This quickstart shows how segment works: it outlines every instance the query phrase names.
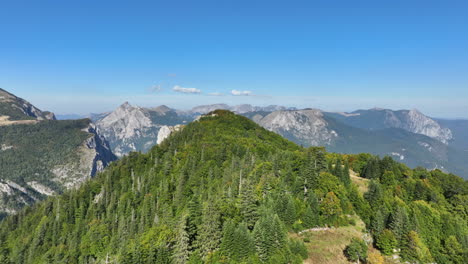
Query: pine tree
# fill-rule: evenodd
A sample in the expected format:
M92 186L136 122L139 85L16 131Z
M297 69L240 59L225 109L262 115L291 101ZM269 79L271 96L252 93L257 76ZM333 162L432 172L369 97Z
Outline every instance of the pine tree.
M189 202L187 208L188 206L187 227L187 232L189 236L190 242L191 247L193 248L197 247L195 242L197 238L199 226L201 225L201 206L197 197L193 197Z
M342 163L340 158L338 158L335 164L335 166L333 170L333 172L332 174L336 176L339 179L343 181L343 176Z
M406 208L405 208L401 206L397 206L394 212L391 214L389 226L390 228L393 232L397 241L401 244L409 230L408 228L409 223L409 219L408 214Z
M393 253L393 249L395 249L397 245L397 241L393 233L388 229L384 229L377 237L376 246L381 250L384 255L390 255Z
M234 261L240 261L246 259L254 253L254 242L251 236L250 232L245 223L241 223L236 227L233 221L230 220L225 223L223 230L223 237L221 245L221 250Z
M403 259L407 261L426 263L434 262L432 256L428 248L420 238L417 232L411 230L406 237L405 241L405 245L403 246L401 254Z
M367 247L366 243L362 240L361 239L353 238L350 244L346 247L345 252L349 260L353 261L357 261L358 264L361 261L366 261L367 257Z
M247 225L250 230L254 230L253 229L258 218L258 207L257 200L255 196L252 188L252 184L248 183L250 184L245 184L241 191L240 198L240 211L244 221Z
M290 194L285 194L279 197L278 197L275 203L275 211L276 213L280 218L286 226L290 227L295 222L296 218L296 210L294 201Z
M320 225L320 212L318 200L314 193L312 192L311 191L311 195L308 199L306 208L303 219L303 224L305 228L312 228Z
M214 201L210 200L205 205L202 211L202 220L199 232L198 240L197 244L201 254L202 258L205 258L219 248L222 236L220 213Z
M269 211L267 211L259 220L256 224L253 232L253 236L255 240L255 245L257 253L262 261L266 261L279 250L283 248L286 241L285 240L286 238L284 229L280 219L277 215Z
M183 216L180 221L177 228L176 238L174 247L173 262L176 264L183 264L188 263L188 262L190 255L190 240L189 235L187 231L187 216Z
M385 222L385 215L383 214L381 209L379 209L373 217L371 223L371 229L373 233L377 236L383 231L386 225Z
M223 228L223 235L221 245L220 247L224 254L225 254L231 257L234 251L235 245L235 237L236 225L233 220L229 220L224 223Z

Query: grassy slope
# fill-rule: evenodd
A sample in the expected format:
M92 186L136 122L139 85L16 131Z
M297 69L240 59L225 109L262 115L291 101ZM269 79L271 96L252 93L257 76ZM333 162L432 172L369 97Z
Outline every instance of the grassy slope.
M304 261L304 263L338 264L343 263L350 263L342 252L350 242L353 237L362 238L365 227L364 223L356 216L352 216L356 221L356 225L329 229L330 230L304 232L300 237L303 238L308 238L311 242L306 243L309 254L309 258Z

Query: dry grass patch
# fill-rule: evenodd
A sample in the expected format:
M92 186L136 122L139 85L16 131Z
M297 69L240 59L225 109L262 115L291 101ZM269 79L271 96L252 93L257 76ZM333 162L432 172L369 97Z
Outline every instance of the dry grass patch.
M306 244L309 254L309 258L304 261L304 263L311 264L331 264L350 263L346 258L343 252L345 248L350 242L353 237L361 238L363 234L362 230L364 230L364 223L356 216L352 216L356 221L356 226L350 226L334 228L328 230L308 232L302 234L298 237L311 241Z
M358 176L354 171L350 170L350 177L352 182L358 186L358 191L363 194L364 193L368 191L369 179L366 179Z
M39 121L35 120L9 120L9 116L0 116L0 126L4 126L18 124L35 124Z

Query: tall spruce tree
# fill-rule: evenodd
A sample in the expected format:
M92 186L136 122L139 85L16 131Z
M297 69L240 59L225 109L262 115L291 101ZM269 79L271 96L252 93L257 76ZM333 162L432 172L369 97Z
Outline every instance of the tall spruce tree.
M190 245L190 239L189 235L187 231L187 216L183 216L180 221L177 228L176 238L174 248L173 262L176 264L183 264L188 263L188 261L190 257L191 250Z
M208 200L210 201L206 202L202 211L202 219L200 229L199 228L198 245L202 258L206 258L210 254L214 253L219 247L221 240L222 236L221 223L221 216L218 208L216 204L213 200Z
M253 230L255 224L259 217L258 212L258 203L256 198L254 194L252 184L248 183L244 184L239 197L240 201L240 211L244 221L247 225L250 230Z

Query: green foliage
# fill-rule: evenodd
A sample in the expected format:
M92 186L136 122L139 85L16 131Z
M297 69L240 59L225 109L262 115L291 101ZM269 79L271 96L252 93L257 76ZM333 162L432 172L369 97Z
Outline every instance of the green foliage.
M317 198L312 192L312 195L308 198L304 214L302 218L303 218L303 226L306 228L312 228L320 225L320 212L319 203Z
M393 254L393 249L395 249L397 245L397 241L393 233L389 229L385 229L378 235L376 245L382 252L385 255L389 255Z
M367 257L367 248L368 248L365 242L361 239L353 238L350 243L345 249L345 253L349 260L354 261L366 261Z
M275 211L276 213L282 221L287 227L291 227L295 221L297 217L296 216L296 212L295 203L291 195L286 193L280 196L275 204Z
M340 199L332 192L328 192L321 203L320 206L321 211L324 218L327 223L334 223L334 219L335 220L340 216L342 212L342 208L340 206Z
M402 255L403 259L407 261L427 263L433 262L433 259L429 250L422 240L420 238L417 232L413 231L410 231L407 236L405 241L406 245L402 250Z
M262 261L267 261L273 256L280 251L285 248L286 239L284 227L281 221L277 215L272 213L271 211L267 211L259 220L256 224L253 232L253 236L255 240L255 245L257 253Z
M247 227L247 225L243 223L236 225L233 221L229 220L225 223L223 230L224 232L221 247L223 253L230 257L233 261L245 261L250 257L255 254L255 247L254 240L251 233Z
M198 239L198 247L200 251L202 258L206 258L209 255L214 253L214 251L218 249L221 241L222 236L221 221L220 217L221 217L219 210L214 202L215 201L208 201L204 207L202 213L202 219L200 227L200 231Z
M247 227L252 231L255 224L258 219L258 202L254 194L251 184L247 184L241 189L241 193L239 197L241 201L240 202L240 211L244 221L247 223Z

